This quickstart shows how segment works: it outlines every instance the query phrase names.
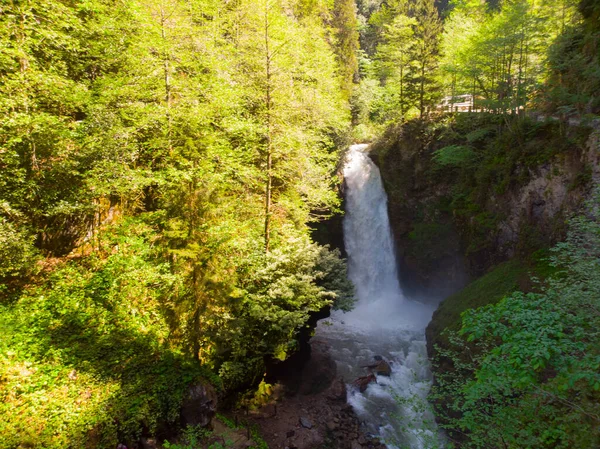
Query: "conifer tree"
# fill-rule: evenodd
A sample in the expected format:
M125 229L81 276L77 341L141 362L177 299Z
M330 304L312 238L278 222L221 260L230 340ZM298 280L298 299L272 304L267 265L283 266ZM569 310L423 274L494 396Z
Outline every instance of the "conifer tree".
M416 39L414 58L416 62L417 68L414 79L415 86L418 98L418 105L421 117L424 116L427 107L432 105L437 95L436 74L439 58L439 40L442 29L442 23L437 9L435 5L435 0L417 0L412 7L412 13L415 18L417 23L414 34Z
M335 47L338 58L342 82L342 89L345 94L346 98L349 98L353 89L353 84L357 79L358 71L357 52L359 48L359 36L357 28L356 7L354 0L334 0L333 17L333 25L335 29L337 41Z
M377 47L376 58L379 75L389 91L394 90L399 100L393 104L399 109L400 119L404 119L404 115L410 108L415 100L410 98L407 87L407 79L411 78L416 67L413 60L415 42L414 37L414 27L416 23L415 18L410 18L403 14L395 16L391 23L384 25L383 38L382 43Z

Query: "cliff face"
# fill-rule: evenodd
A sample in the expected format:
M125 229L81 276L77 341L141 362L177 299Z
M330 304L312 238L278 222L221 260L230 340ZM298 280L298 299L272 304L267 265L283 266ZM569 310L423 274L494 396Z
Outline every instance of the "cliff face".
M503 117L465 114L457 117L443 117L429 122L413 121L390 131L373 146L373 157L380 167L389 199L388 206L401 268L403 285L414 292L448 297L434 316L428 331L430 354L434 343L440 343L439 335L444 328L459 326L461 311L501 299L504 289L529 289L529 269L534 265L532 254L541 249L547 248L564 236L566 220L578 210L586 197L594 180L600 179L600 133L584 126L568 127L558 122L537 123L523 118L507 119ZM507 284L506 274L497 276L499 284L492 293L475 289L468 300L461 294L447 296L509 259L513 264L502 268L513 276Z

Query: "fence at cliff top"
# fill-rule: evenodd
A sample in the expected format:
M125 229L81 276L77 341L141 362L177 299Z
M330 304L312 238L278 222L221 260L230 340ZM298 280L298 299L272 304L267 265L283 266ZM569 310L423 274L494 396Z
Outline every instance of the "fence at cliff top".
M558 121L563 122L570 126L577 126L582 125L591 127L595 129L600 129L600 116L592 114L585 115L580 114L572 108L566 108L560 109L556 114L548 114L535 110L530 110L523 106L516 106L504 105L500 102L478 99L469 94L452 97L444 97L441 102L428 112L431 115L436 115L448 113L481 113L527 117L537 122L552 121Z

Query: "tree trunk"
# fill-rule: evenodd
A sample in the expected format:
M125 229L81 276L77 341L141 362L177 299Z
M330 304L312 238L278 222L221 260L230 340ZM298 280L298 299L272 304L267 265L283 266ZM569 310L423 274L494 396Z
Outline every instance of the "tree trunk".
M421 70L420 91L420 117L422 118L424 114L424 96L425 78L425 74L426 58L424 54L421 63ZM425 46L423 49L424 53L425 51Z
M264 236L265 252L268 253L270 249L270 239L272 211L272 143L272 120L271 113L272 109L271 86L271 58L269 42L269 28L268 5L268 0L265 0L265 64L266 86L265 94L266 120L267 131L266 136L266 175L265 198L265 215Z
M166 49L163 54L163 72L165 96L167 126L167 132L168 146L170 150L172 149L171 138L171 115L170 111L171 103L171 91L172 89L170 81L170 55ZM162 4L160 8L161 37L164 45L167 46L166 23L166 15Z

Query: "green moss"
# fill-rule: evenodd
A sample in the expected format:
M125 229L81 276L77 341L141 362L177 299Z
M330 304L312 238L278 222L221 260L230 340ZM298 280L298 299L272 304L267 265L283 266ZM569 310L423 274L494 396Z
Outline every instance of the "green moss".
M498 265L493 269L481 277L475 280L458 292L445 299L437 309L428 328L428 338L436 340L429 343L445 346L447 339L444 330L458 331L461 326L461 316L466 310L473 309L497 303L506 296L517 290L530 291L537 291L545 280L557 274L558 269L550 263L550 253L548 249L541 249L529 255L528 259L520 259L516 258Z
M407 251L412 257L424 263L429 263L445 255L455 252L458 244L454 238L454 232L451 224L428 223L416 223L408 236L409 240Z
M512 260L501 264L485 275L474 281L458 292L443 301L435 313L429 328L437 338L444 338L441 334L444 329L456 330L460 329L461 315L465 310L476 308L490 304L496 303L504 297L517 289L519 284L519 279L527 270L526 266L518 260Z
M587 186L591 183L593 174L593 168L589 165L585 165L584 169L579 173L573 181L569 184L568 189L570 191Z

